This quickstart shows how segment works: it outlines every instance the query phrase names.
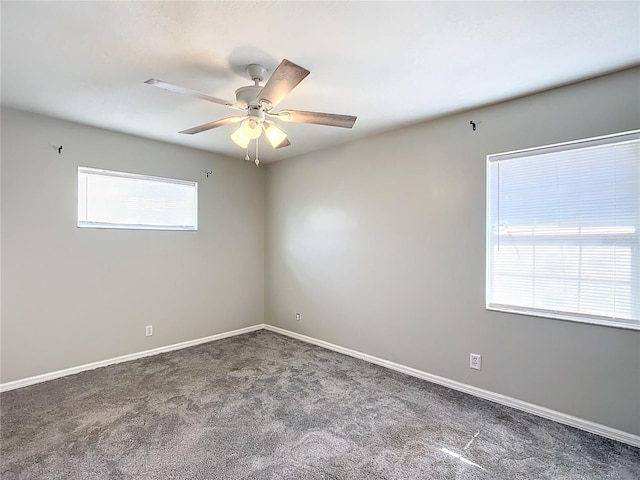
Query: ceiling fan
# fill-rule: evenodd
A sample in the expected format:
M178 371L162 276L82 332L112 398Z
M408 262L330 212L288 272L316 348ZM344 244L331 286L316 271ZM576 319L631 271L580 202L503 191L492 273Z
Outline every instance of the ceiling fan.
M291 145L286 134L273 120L277 119L287 122L314 124L348 128L352 128L357 118L355 116L296 110L282 110L275 112L274 108L311 72L284 58L263 87L259 85L266 73L266 68L258 64L249 64L246 69L254 85L240 87L235 92L236 102L220 99L207 94L171 84L152 78L144 83L177 93L189 95L222 105L246 113L241 116L231 116L178 132L184 134L195 134L234 123L241 123L239 128L231 135L231 139L240 147L247 148L251 140L257 139L264 133L274 149L282 148ZM256 152L255 164L260 164Z

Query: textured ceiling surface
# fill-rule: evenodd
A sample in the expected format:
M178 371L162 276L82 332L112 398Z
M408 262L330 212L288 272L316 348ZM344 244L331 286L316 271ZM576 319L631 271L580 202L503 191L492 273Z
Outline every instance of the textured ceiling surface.
M261 63L271 72L284 57L312 72L278 107L355 115L359 116L353 130L305 124L282 124L293 146L274 151L265 144L260 156L263 161L273 161L317 150L457 111L504 100L639 64L640 60L640 2L356 2L287 2L277 1L189 2L1 2L1 105L241 158L245 152L229 140L235 126L227 126L191 136L178 131L235 114L233 109L145 85L144 81L152 77L232 101L237 87L252 84L243 69L250 63Z

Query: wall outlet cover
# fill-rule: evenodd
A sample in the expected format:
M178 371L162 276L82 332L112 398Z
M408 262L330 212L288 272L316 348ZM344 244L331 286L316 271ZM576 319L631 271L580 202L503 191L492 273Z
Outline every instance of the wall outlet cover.
M471 353L470 356L470 368L473 369L481 370L481 355L479 354L475 354Z

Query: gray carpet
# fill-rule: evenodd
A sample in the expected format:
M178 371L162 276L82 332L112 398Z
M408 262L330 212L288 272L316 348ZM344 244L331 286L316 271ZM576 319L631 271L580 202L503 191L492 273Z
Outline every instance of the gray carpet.
M83 373L1 394L1 479L492 479L640 479L640 450L370 364L267 331L257 332Z

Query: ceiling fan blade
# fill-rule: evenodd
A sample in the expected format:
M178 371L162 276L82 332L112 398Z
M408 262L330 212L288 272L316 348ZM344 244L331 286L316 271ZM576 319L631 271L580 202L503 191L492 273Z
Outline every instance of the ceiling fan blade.
M157 79L152 78L144 82L145 83L166 90L176 93L187 95L222 105L239 110L244 110L243 108L230 101L214 97L207 94L186 88L171 84L165 82Z
M283 148L291 145L291 144L287 137L286 139L281 142L280 144L273 148L278 149Z
M194 134L230 124L239 122L245 119L247 117L229 117L208 123L185 130L178 132L184 134Z
M283 110L275 114L280 119L288 122L305 123L332 126L347 128L352 128L357 118L356 116L338 114L334 114L294 110Z
M269 103L271 108L275 107L290 92L310 73L308 70L293 63L285 58L278 66L269 79L263 88L258 99L260 102L264 101Z

